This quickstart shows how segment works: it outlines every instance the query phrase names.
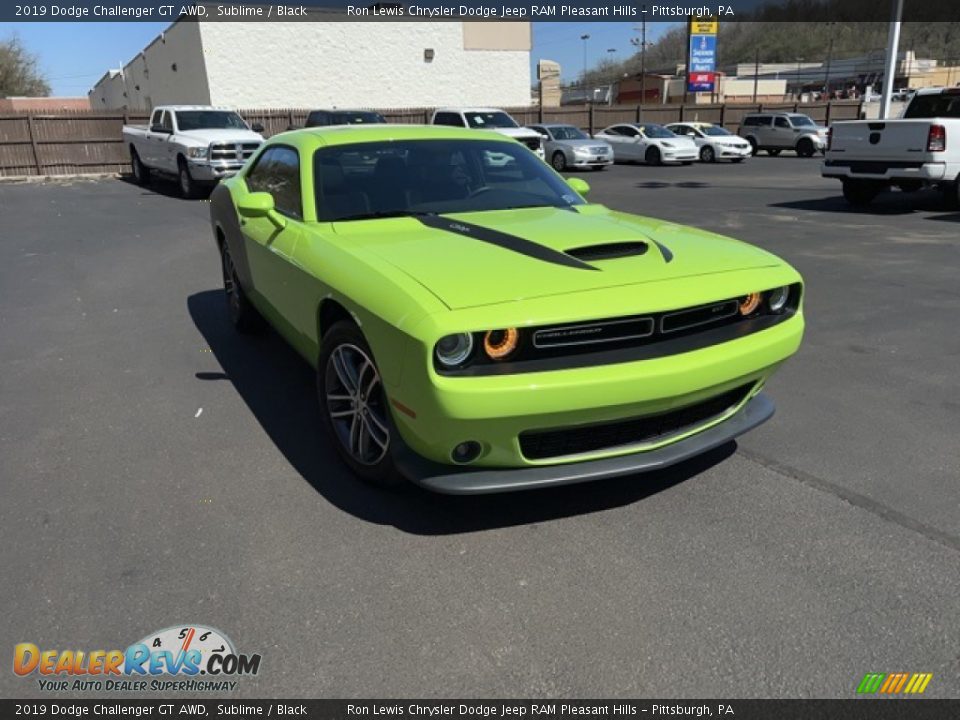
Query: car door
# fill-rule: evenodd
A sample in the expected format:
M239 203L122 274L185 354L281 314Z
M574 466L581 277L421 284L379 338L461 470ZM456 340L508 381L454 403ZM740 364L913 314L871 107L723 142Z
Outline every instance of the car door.
M763 143L775 148L788 148L793 146L793 129L787 118L778 116L773 119L773 124L769 131L769 140Z
M268 308L275 326L292 344L299 345L303 328L303 314L301 296L298 290L302 281L302 272L293 261L294 252L304 233L300 158L297 148L285 145L272 145L261 154L245 177L248 192L264 192L273 196L275 211L283 226L279 228L276 217L243 217L240 222L246 248L253 288L259 298Z

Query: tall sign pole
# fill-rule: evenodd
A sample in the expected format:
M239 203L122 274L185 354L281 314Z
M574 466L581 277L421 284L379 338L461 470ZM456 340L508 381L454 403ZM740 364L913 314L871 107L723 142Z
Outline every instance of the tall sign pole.
M896 72L899 40L903 6L903 0L892 0L892 16L889 31L881 107L880 118L885 119L889 117L891 100Z
M691 18L688 25L688 33L687 76L685 90L685 101L687 92L709 92L713 94L716 90L717 74L716 70L717 48L718 22L715 18L708 17L704 19L697 19Z

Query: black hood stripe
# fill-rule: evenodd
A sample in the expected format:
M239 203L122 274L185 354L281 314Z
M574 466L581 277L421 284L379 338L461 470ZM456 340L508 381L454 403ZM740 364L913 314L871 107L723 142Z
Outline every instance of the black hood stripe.
M661 253L664 259L665 263L670 263L673 259L673 253L665 246L659 242L651 238L652 242L657 246Z
M519 237L462 221L454 220L435 215L417 216L420 222L430 228L442 230L478 240L543 261L578 269L599 271L599 269L563 253Z

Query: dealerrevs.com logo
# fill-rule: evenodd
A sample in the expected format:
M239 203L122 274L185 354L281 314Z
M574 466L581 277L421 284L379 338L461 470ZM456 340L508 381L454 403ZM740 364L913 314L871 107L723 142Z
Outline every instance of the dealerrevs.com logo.
M35 644L26 642L15 645L13 668L15 674L22 677L36 676L40 691L115 691L128 692L151 691L210 691L219 692L235 690L239 677L256 675L260 670L261 654L239 654L230 640L217 630L199 625L173 626L149 635L123 650L42 650Z

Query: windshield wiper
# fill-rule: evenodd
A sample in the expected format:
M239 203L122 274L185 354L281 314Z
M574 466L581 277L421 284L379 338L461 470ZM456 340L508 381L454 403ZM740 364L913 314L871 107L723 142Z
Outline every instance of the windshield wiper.
M438 215L436 212L401 210L392 210L390 211L378 211L351 215L333 219L331 222L335 222L370 219L379 219L403 217L421 217Z

